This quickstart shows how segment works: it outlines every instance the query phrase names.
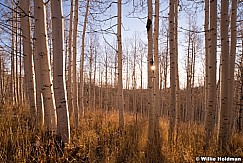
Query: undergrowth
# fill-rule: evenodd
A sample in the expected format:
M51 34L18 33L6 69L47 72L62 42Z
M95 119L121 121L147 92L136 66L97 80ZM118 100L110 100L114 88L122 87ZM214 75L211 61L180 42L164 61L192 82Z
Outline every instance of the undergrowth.
M115 163L127 163L146 162L146 152L148 125L148 119L141 117L136 118L134 114L125 114L126 125L122 131L118 129L118 112L110 112L106 114L100 110L93 112L87 112L84 117L80 120L79 129L71 129L71 143L61 147L56 142L56 137L48 135L44 132L43 128L34 127L30 127L30 119L26 106L14 106L4 105L0 107L0 162L85 162L100 163L104 162ZM195 162L195 156L226 156L243 157L243 138L242 134L233 134L227 153L218 152L215 137L207 150L203 149L204 143L204 132L202 124L191 124L183 123L179 126L174 138L174 142L171 149L168 140L168 123L167 119L160 119L160 126L160 149L163 160L155 160L152 162Z

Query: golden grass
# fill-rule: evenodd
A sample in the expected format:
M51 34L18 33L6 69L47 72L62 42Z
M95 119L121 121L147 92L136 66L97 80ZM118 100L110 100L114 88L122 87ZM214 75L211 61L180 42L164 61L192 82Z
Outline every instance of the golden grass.
M45 136L43 129L29 127L29 119L26 106L9 106L5 105L0 107L0 162L98 162L96 163L105 162L113 163L118 162L142 163L145 162L147 142L148 120L139 116L136 122L135 115L126 113L125 118L126 123L123 131L118 130L118 112L110 112L106 114L99 110L95 112L88 112L83 119L80 119L79 130L71 130L71 143L65 146L65 149L62 154L55 149L54 140ZM218 153L216 142L215 140L207 150L203 150L204 143L204 132L202 124L190 124L182 123L178 128L178 133L175 135L173 147L171 149L168 142L168 121L165 119L160 119L160 135L161 149L158 149L165 160L164 162L194 162L196 156L228 156L243 157L243 135L234 133L227 153ZM154 160L154 162L162 162L162 160Z

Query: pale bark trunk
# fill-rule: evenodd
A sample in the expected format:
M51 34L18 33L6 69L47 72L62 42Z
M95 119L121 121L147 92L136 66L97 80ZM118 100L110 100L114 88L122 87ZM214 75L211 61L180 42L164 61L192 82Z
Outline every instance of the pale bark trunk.
M84 74L83 76L84 68L84 56L85 40L86 26L88 18L88 16L89 4L90 0L87 0L86 9L84 21L84 23L82 37L82 44L81 57L80 64L81 62L80 71L80 97L81 95L80 102L80 106L82 117L84 114L84 102L83 104L84 96L83 92L84 82Z
M122 75L122 41L121 32L122 14L122 0L118 0L118 18L117 35L118 53L118 99L119 117L119 128L121 128L121 130L124 126L124 101L123 92Z
M159 85L159 50L158 46L159 32L159 4L160 6L159 0L155 0L155 11L154 36L154 94L153 92L154 98L154 125L155 139L158 140L159 140L158 134L159 132L159 117L160 105L159 100L160 102L159 90L160 92Z
M18 28L19 24L18 22L19 20L17 15L16 20L16 28L15 43L16 47L15 45L15 57L16 55L15 60L15 83L16 81L15 86L16 86L14 92L15 90L16 95L16 99L15 100L17 105L19 105L19 81L18 66L18 43L19 45L18 38ZM28 79L26 77L26 73L25 76L25 93L27 97L27 101L29 101L28 92ZM24 67L26 67L25 64ZM19 33L21 33L20 31Z
M63 44L64 42L64 31L63 24L62 5L62 1L60 0L58 1L51 1L52 26L53 32L52 30L53 51L53 63L54 65L53 70L54 70L53 74L54 80L53 79L56 106L57 118L57 131L60 135L65 143L69 143L70 141L70 132L69 115L66 92L65 80L64 69L64 62L65 64L63 52L64 48Z
M15 104L15 98L16 100L15 95L15 72L14 57L15 59L14 54L14 50L15 46L14 41L14 37L16 33L16 21L15 23L16 16L16 12L14 10L14 5L12 1L12 10L13 8L12 15L12 24L11 26L12 30L11 47L11 75L10 88L10 92L9 96L10 102L11 104Z
M192 105L191 96L192 98L191 91L191 63L190 58L191 38L191 32L189 32L188 35L188 41L187 58L187 66L186 64L187 70L187 87L186 104L186 122L190 122L192 117ZM190 20L189 23L191 23ZM190 31L190 26L189 29Z
M40 64L42 87L41 87L43 95L45 123L45 130L51 132L55 134L57 130L57 129L56 108L54 98L53 86L51 80L51 74L50 57L48 52L47 43L47 39L46 18L46 13L45 6L43 1L35 0L34 0L35 14L35 28L36 38L37 50L37 54L40 59Z
M41 76L40 61L40 57L38 53L37 47L38 45L36 41L35 41L37 36L35 30L34 35L35 39L34 40L34 63L35 73L36 89L36 99L37 115L37 125L41 127L43 126L44 122L44 109L42 96L41 85L42 87ZM36 13L35 15L37 16Z
M153 48L152 29L152 12L153 14L152 7L152 0L148 0L148 16L146 28L147 28L148 47L147 65L148 77L148 84L147 88L148 92L148 103L149 117L148 142L148 149L151 149L153 145L154 135L154 109L153 104L154 106L153 93L153 67L151 66L154 66L153 55Z
M240 67L241 65L241 71L240 69L241 73L241 82L240 97L240 108L239 119L240 131L243 131L243 29L241 32L241 43L242 49L241 58L241 62Z
M216 105L216 58L217 38L217 0L211 0L210 3L210 42L209 49L210 55L208 59L209 59L208 68L208 102L206 110L205 120L206 144L209 144L209 141L212 140L215 123Z
M89 80L88 95L88 109L90 110L92 108L92 104L91 97L92 96L91 93L92 77L92 69L93 55L93 43L91 38L90 41L90 51L89 66ZM112 74L111 75L112 77Z
M175 27L174 17L175 19L174 12L174 7L175 5L174 0L170 0L170 4L169 19L169 38L170 56L170 99L169 118L170 119L169 126L169 133L168 138L171 145L173 144L173 134L175 125L176 111L176 61L176 55L175 42L174 44L175 38Z
M30 25L29 16L21 16L21 25L23 41L23 45L24 61L24 68L26 85L27 93L28 96L27 97L30 107L30 112L32 119L32 123L34 123L36 116L37 111L36 108L36 103L35 80L34 71L33 60L32 49L30 31ZM25 1L21 0L20 3L20 7L23 11L24 12L28 14L29 12L29 8L30 2L29 0Z
M175 86L176 88L175 92L176 94L176 109L175 113L176 115L175 122L175 126L176 128L179 123L181 118L180 115L181 117L180 102L180 89L179 80L178 63L178 0L176 0L174 1L175 5L174 3L175 10L174 13L175 11L174 18L175 23L174 26L174 38L175 36L174 42L175 46L174 44L175 60L175 74L176 84L175 82L176 86Z
M221 1L221 23L220 27L221 31L221 57L222 65L221 78L222 82L220 82L221 84L220 108L220 110L219 129L218 134L218 141L220 148L224 148L225 149L227 144L229 140L230 135L229 131L230 127L230 119L229 98L229 50L228 26L229 24L228 13L228 9L229 1L227 0L223 0L225 1Z
M73 94L73 98L74 116L75 120L74 121L75 128L78 128L79 120L79 109L78 100L78 96L77 87L78 89L77 82L77 72L76 67L77 63L77 40L78 16L78 9L79 7L78 0L75 0L74 20L74 24L73 39L73 63L72 67L73 81L72 90Z
M73 0L71 0L70 15L69 33L68 40L69 40L68 43L68 74L67 91L68 105L70 118L70 120L73 115L73 107L72 90L72 56L73 58L72 51L72 42L73 26Z
M234 125L231 123L233 123L232 118L233 120L233 116L232 114L234 109L234 105L233 101L234 97L234 75L235 65L236 47L237 29L236 25L237 7L237 0L232 0L231 18L231 38L230 43L231 41L230 47L229 64L229 75L230 73L229 80L230 78L229 85L229 109L230 121L230 125ZM229 127L232 128L233 126Z

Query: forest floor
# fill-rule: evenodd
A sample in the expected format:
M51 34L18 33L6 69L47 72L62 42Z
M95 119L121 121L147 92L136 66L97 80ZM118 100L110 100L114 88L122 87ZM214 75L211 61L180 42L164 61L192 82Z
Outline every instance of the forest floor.
M30 128L28 124L29 118L26 107L22 106L9 106L5 105L0 107L0 162L95 162L100 163L104 162L111 163L129 163L146 162L146 152L148 129L148 119L131 114L125 114L125 126L123 131L118 130L118 112L111 112L105 113L99 110L86 113L84 118L80 119L79 129L75 130L71 130L71 143L65 146L62 151L55 147L55 139L45 137L42 129L36 127ZM168 141L168 120L160 118L160 137L161 149L157 149L163 158L152 161L155 162L195 162L195 158L200 156L225 157L241 157L243 160L243 134L234 133L230 144L226 153L218 152L215 138L212 138L212 142L207 150L203 149L204 143L204 132L202 124L181 124L177 131L177 136L175 136L175 142L171 147ZM73 126L71 122L71 128Z

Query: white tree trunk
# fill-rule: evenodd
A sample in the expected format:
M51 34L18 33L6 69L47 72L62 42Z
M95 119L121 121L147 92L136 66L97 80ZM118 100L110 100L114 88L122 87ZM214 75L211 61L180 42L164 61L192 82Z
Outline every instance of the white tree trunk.
M159 113L160 109L159 98L160 98L159 93L160 89L159 88L159 50L158 46L159 32L159 4L160 6L159 0L155 0L155 13L154 37L154 73L154 94L153 92L154 98L154 127L155 136L156 141L158 139L159 125Z
M170 4L169 19L169 38L170 56L170 101L169 116L170 120L169 125L169 133L168 138L171 145L173 142L173 134L175 125L176 111L176 61L176 57L175 53L176 53L175 45L174 41L175 41L175 27L174 17L175 19L174 12L174 7L175 5L174 0L170 0Z
M77 55L77 36L78 18L78 0L75 0L74 20L74 24L73 39L73 63L72 68L73 72L73 86L72 84L73 99L74 115L75 121L74 119L75 128L78 128L79 118L79 110L78 99L78 95L77 88L78 90L77 81L77 73L76 69Z
M212 140L215 123L216 105L216 58L217 38L217 0L211 0L210 3L210 46L209 44L210 49L209 50L210 54L208 66L208 104L206 110L205 125L206 139L205 141L207 145L211 139Z
M221 23L220 27L221 31L221 59L222 63L221 80L220 104L220 111L218 140L219 146L225 149L227 144L229 140L230 133L229 132L230 122L229 93L230 92L229 87L229 50L228 25L229 25L228 10L229 1L227 0L223 0L225 1L221 1Z
M86 9L84 23L82 37L82 44L81 57L80 64L81 62L80 67L80 97L81 95L80 102L80 107L82 115L83 117L84 113L84 102L83 104L84 96L83 90L84 84L84 74L83 76L84 72L84 55L85 41L86 25L87 24L89 4L90 0L87 0Z
M204 110L204 114L205 112L205 111L208 105L208 90L209 86L208 84L209 74L208 70L209 72L208 64L209 66L209 40L210 42L209 37L209 0L205 0L205 19L204 17L205 21L204 23L205 35L205 85L204 83L205 87L205 100L204 105L205 103Z
M21 25L23 41L23 45L24 61L24 70L25 74L26 88L28 97L27 98L29 102L30 108L30 112L32 119L32 123L35 121L36 117L37 110L36 109L36 101L35 82L34 69L33 60L31 40L30 33L30 28L29 13L29 9L30 1L29 0L23 1L25 0L21 0L20 3L20 8L26 13L22 13L21 21ZM29 15L24 15L24 14L28 14Z
M34 0L35 18L35 28L36 38L37 50L37 54L40 60L41 79L42 87L41 87L43 95L44 110L45 130L51 132L55 134L57 130L56 108L55 105L53 87L51 80L51 74L50 57L48 52L47 43L47 39L46 18L46 13L45 6L43 1L35 0Z
M232 115L234 108L233 102L234 96L234 79L235 61L236 50L237 30L236 24L237 8L237 0L232 0L231 18L231 38L230 43L231 41L230 47L229 64L229 73L230 75L229 80L230 78L229 86L230 84L229 93L229 115L231 116L230 119L230 125L231 125L233 121L232 120ZM229 127L232 128L232 127L233 126Z
M71 0L70 15L69 33L68 40L69 40L68 43L68 74L67 91L68 104L70 119L73 115L73 107L72 90L72 56L73 58L72 51L72 41L73 25L72 27L73 23L73 0Z
M64 39L63 19L62 10L62 1L60 0L58 1L51 1L52 26L53 32L52 30L53 51L53 59L54 69L53 67L54 72L53 73L54 79L53 79L55 99L56 104L57 120L57 131L60 135L65 143L69 143L70 141L70 133L69 114L68 107L67 103L66 90L64 75L64 62L65 64L63 52L64 46L63 47Z
M118 99L119 117L119 128L123 128L124 124L124 99L123 92L122 75L122 42L121 31L121 27L122 11L122 0L118 0L118 18L117 34L118 52Z

